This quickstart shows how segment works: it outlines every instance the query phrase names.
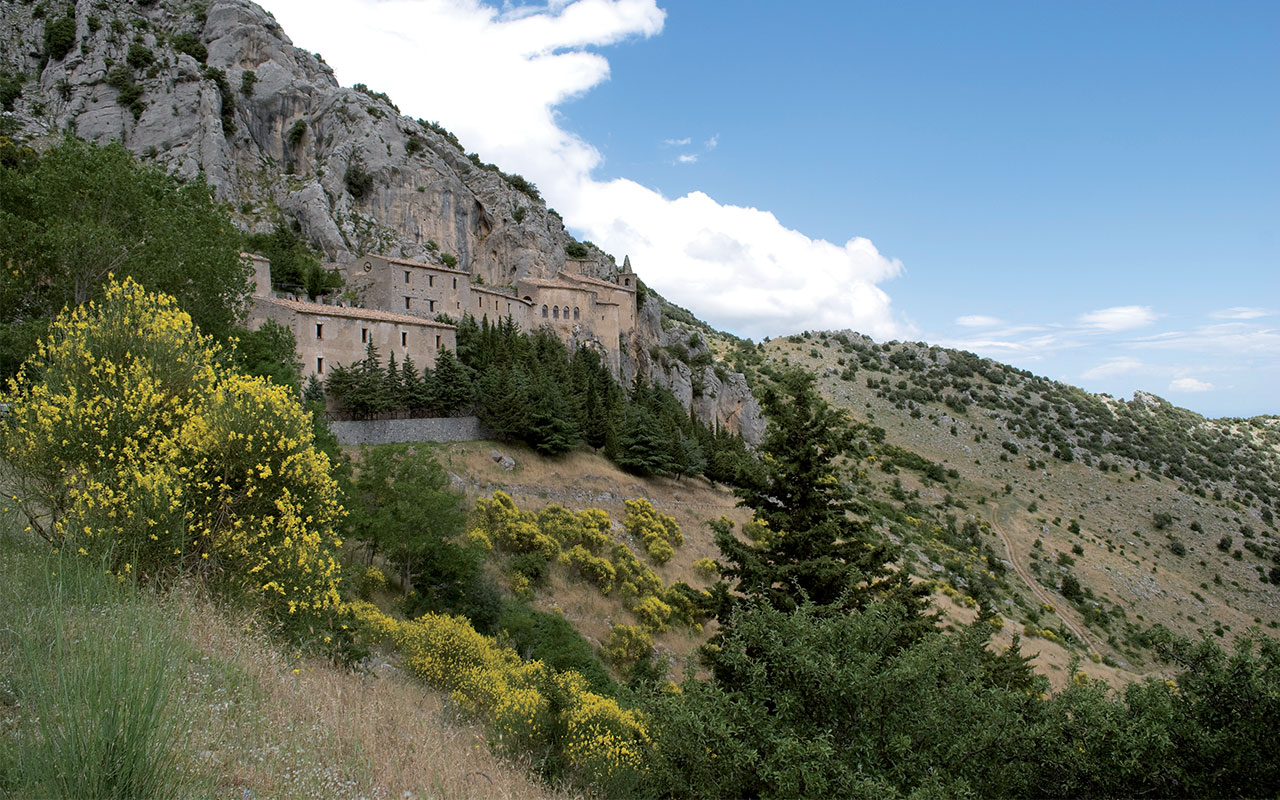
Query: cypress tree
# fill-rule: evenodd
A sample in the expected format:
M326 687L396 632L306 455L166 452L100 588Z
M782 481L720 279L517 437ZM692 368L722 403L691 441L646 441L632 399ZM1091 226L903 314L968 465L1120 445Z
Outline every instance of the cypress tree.
M473 403L474 395L469 369L456 358L452 351L443 350L437 355L431 388L432 402L437 413L446 416L451 416L470 407Z

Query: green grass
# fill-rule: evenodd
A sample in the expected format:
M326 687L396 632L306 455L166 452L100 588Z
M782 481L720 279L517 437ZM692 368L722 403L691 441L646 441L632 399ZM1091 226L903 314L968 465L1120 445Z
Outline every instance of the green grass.
M11 610L3 628L4 649L0 659L5 677L4 755L0 761L0 787L14 795L59 798L173 798L203 794L182 766L177 747L184 724L183 707L173 702L181 664L169 658L179 643L174 624L155 613L154 599L130 583L122 583L82 557L56 555L12 534L5 537L5 553L0 568L0 606Z

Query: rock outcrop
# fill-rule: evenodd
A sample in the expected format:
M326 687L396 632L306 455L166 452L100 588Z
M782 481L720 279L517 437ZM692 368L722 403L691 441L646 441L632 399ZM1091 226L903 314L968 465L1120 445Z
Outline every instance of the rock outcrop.
M56 5L0 0L0 78L21 91L7 101L1 132L47 141L69 132L92 142L120 141L134 153L188 180L202 175L245 230L260 231L287 224L336 262L373 252L439 263L449 260L492 286L508 286L523 278L551 278L566 267L566 246L575 250L572 271L611 281L620 271L612 256L576 242L531 184L465 153L455 137L439 125L402 116L389 97L361 86L342 88L321 56L296 47L269 13L248 0L217 0L207 3L86 0ZM718 421L755 441L760 412L742 377L704 366L654 364L647 353L664 345L661 321L648 321L622 340L631 355L620 378L641 377L671 388L706 421Z

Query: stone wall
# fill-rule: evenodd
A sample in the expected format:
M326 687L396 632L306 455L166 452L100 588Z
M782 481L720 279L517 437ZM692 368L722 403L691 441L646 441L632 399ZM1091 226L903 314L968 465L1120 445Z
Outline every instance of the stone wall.
M425 418L382 420L334 421L329 424L338 441L344 445L366 444L371 445L408 442L447 442L480 440L492 438L492 433L481 424L478 418L472 416L451 418Z

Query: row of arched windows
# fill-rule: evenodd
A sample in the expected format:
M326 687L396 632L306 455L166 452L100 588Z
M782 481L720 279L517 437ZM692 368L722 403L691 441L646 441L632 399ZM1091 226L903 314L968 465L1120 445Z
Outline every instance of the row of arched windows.
M548 319L549 313L552 318L561 319L561 307L557 306L550 306L543 304L541 311L541 316ZM578 320L580 316L580 308L575 306L572 310L572 320ZM567 320L570 318L570 308L567 306L563 306L563 318Z

